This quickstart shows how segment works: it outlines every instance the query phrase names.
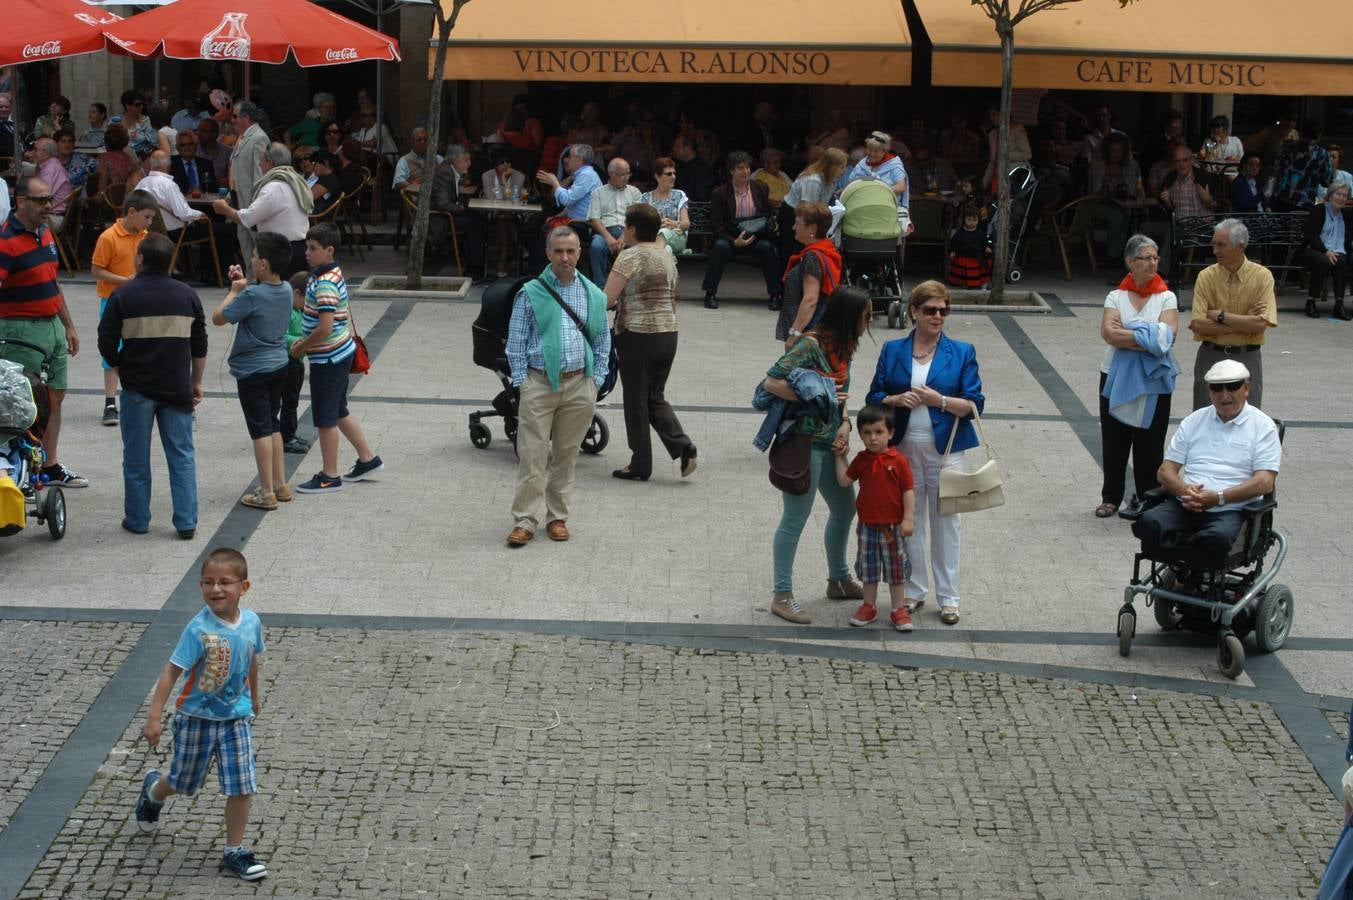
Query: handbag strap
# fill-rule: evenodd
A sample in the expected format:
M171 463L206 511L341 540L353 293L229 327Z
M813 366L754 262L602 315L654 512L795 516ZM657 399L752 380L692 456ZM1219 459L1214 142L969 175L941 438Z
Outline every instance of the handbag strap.
M979 413L975 404L973 404L971 416L975 421L980 442L986 451L988 459L995 460L995 454L986 438ZM946 464L950 455L960 420L956 414L950 413L955 419L944 453L942 464Z

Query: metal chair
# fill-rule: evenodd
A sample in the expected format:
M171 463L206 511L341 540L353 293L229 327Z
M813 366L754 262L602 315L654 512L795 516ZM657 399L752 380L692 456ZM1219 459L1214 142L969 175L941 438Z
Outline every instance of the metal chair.
M454 215L447 211L429 209L429 223L434 217L441 216L446 217L458 276L464 273ZM412 223L416 216L417 203L416 196L411 194L407 191L400 192L404 204L406 215L410 223L410 231L412 231Z
M360 202L346 204L343 209L343 216L347 225L353 232L355 238L356 232L360 230L362 242L370 250L375 250L371 240L364 221L360 213ZM363 178L356 190L357 197L369 192L375 197L379 190L375 172L364 166L360 168Z
M341 215L346 202L350 199L348 194L341 193L334 201L320 213L311 214L309 218L311 225L323 222L331 222L339 231L340 239L360 260L364 261L365 257L360 245L357 241L346 217Z
M1053 229L1051 237L1057 244L1066 280L1071 281L1072 277L1067 252L1068 244L1083 244L1088 257L1092 274L1098 276L1096 254L1093 238L1095 226L1095 209L1102 200L1096 196L1088 196L1070 202L1059 209L1052 216Z
M68 275L81 268L76 251L76 247L70 236L75 234L77 242L80 231L85 187L82 185L68 194L67 209L59 227L50 229L62 263Z

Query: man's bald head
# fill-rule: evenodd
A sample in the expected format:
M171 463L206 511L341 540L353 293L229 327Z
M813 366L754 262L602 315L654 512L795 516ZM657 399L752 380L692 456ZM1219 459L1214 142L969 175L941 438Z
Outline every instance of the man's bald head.
M149 166L152 171L168 172L170 169L170 156L162 150L155 150L150 154L149 161Z

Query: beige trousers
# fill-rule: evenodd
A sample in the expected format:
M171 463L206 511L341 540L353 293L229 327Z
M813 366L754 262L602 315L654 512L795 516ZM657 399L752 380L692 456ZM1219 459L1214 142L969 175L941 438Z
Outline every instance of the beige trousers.
M537 513L543 494L546 506L547 522L568 519L575 464L595 411L597 384L584 374L561 380L559 391L553 391L545 375L532 368L523 383L519 393L517 447L519 459L518 482L512 505L513 525L534 531L539 521Z

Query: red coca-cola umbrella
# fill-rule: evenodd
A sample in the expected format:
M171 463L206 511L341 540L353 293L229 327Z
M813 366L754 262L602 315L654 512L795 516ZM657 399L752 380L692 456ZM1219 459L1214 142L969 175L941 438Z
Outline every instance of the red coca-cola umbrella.
M76 0L6 0L0 13L4 27L0 29L0 65L10 65L88 53L104 49L104 27L123 20L117 16L102 9L90 6Z
M110 49L139 57L163 56L178 59L210 59L281 64L290 52L300 66L306 67L369 60L400 61L397 40L304 0L176 0L176 2L132 16L105 28Z

